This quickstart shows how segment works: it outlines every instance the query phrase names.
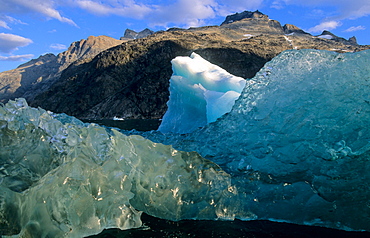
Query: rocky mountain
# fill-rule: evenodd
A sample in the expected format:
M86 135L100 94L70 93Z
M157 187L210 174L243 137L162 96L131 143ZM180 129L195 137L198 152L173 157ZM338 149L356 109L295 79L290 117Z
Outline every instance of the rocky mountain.
M123 37L119 38L122 40L130 40L144 38L155 33L151 30L147 28L139 32L134 31L130 29L126 29Z
M80 118L91 119L113 118L115 116L125 118L161 118L167 109L169 79L172 73L171 60L177 56L189 56L191 52L195 52L207 60L225 69L232 74L245 78L251 78L267 62L284 50L309 48L335 51L340 52L351 52L369 49L370 46L358 45L353 39L348 40L338 37L327 37L313 36L293 25L287 24L283 26L278 22L259 12L246 12L228 16L220 26L212 26L184 29L175 28L154 33L143 38L130 40L101 52L94 57L79 63L73 63L63 70L58 71L60 75L47 89L28 99L31 106L38 106L56 112L63 112Z
M262 13L258 11L252 12L246 11L241 13L237 13L226 17L225 21L221 25L221 27L231 28L233 29L246 31L250 34L288 34L295 33L304 34L308 34L299 28L293 25L289 24L282 26L278 21L269 19L269 17Z
M331 40L345 44L348 44L357 45L357 40L355 36L352 37L347 40L341 37L339 37L328 31L325 30L317 37Z
M0 73L0 100L4 102L9 99L17 97L24 97L27 99L32 101L33 97L48 89L60 75L62 71L72 64L79 64L88 62L99 53L107 49L122 43L123 41L114 39L106 36L97 36L99 37L90 36L87 40L83 39L77 42L73 42L67 50L55 56L54 54L46 54L21 65L13 70L7 71Z
M106 36L101 35L97 37L93 36L88 37L85 41L85 39L75 42L71 44L67 51L63 52L58 55L58 63L64 66L59 70L62 70L69 66L70 64L75 62L79 64L84 63L90 60L98 54L103 51L122 43L122 41Z
M21 65L15 69L9 71L1 72L0 75L0 101L4 102L11 98L20 97L29 90L33 85L38 84L51 78L56 75L60 66L57 62L57 57L53 54L47 54Z
M251 19L256 20L269 20L269 17L266 15L257 10L257 11L252 12L248 11L245 11L240 13L236 13L232 15L227 16L224 22L221 23L221 27L223 25L232 23L238 21Z

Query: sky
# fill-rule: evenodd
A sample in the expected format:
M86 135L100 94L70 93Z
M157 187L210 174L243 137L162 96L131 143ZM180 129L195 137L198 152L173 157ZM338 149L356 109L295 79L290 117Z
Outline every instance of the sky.
M127 28L138 31L148 28L155 31L176 27L186 28L210 25L220 25L226 16L237 12L258 10L267 15L270 19L277 20L283 25L287 23L295 25L314 35L319 35L324 30L328 30L338 36L346 38L356 36L358 43L370 45L370 0L232 0L111 0L0 0L0 72L12 69L32 59L48 53L57 54L66 50L71 43L92 36L104 35L119 39Z

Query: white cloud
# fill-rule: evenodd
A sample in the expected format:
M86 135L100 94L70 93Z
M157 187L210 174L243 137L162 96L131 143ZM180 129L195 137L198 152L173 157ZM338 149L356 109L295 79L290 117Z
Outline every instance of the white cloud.
M149 22L153 26L166 26L170 24L177 24L183 26L198 26L204 24L206 19L213 18L217 16L225 16L229 14L246 10L255 10L262 5L264 0L185 0L163 1L139 0L44 0L0 0L0 12L20 13L23 14L27 13L36 14L49 18L58 20L72 25L77 26L73 20L62 15L58 9L59 6L72 7L76 7L97 15L114 15L137 19L143 19ZM2 22L0 18L0 27L9 27L6 21Z
M179 0L167 6L157 6L155 10L148 16L148 19L151 23L151 25L163 26L167 27L168 23L172 23L186 26L187 27L194 26L198 26L203 24L203 20L208 18L212 18L216 16L214 9L217 5L214 0L195 0L191 1L185 0Z
M104 1L90 0L75 0L74 4L79 7L94 14L101 15L115 15L137 19L143 19L149 22L153 26L166 26L170 23L191 26L198 26L202 24L204 19L215 17L216 15L215 9L220 5L214 0L178 0L171 2L169 0L169 4L144 4L143 1L136 1L130 0L118 1L108 0Z
M317 32L321 32L325 30L329 30L328 31L335 29L340 26L342 25L342 23L338 21L327 21L320 23L320 24L313 27L308 30L309 32L313 32L313 33Z
M350 19L351 20L363 17L370 15L370 0L350 0L352 1L344 0L274 0L272 7L275 5L281 7L287 7L290 5L299 6L306 9L311 7L312 14L308 16L313 22L318 19L321 19L321 23L311 28L306 31L313 32L319 32L325 30L333 30L342 25L342 21ZM345 31L349 31L362 30L362 28L350 28Z
M0 33L0 52L7 53L9 53L13 51L18 49L18 47L21 47L26 46L34 42L31 39L25 38L21 36L15 35L14 34Z
M0 12L14 13L29 14L29 13L34 14L40 14L46 17L59 20L59 21L67 23L72 25L77 26L74 21L68 18L61 16L60 12L55 8L55 1L51 0L0 0Z
M167 27L170 23L179 25L183 27L199 26L204 24L206 20L220 16L225 16L237 12L241 12L247 10L255 10L262 5L263 0L252 0L248 1L242 0L177 0L166 6L156 6L147 18L153 26L163 26Z
M8 24L8 23L15 24L25 24L26 26L26 23L22 22L22 21L6 15L1 14L1 11L0 13L0 27L6 28L7 29L11 29Z
M137 0L0 0L0 13L19 13L23 14L27 13L36 14L52 19L56 19L62 22L77 26L73 20L63 15L58 9L58 7L76 7L97 15L114 15L137 19L142 19L147 21L153 26L165 26L172 24L195 26L202 25L207 20L219 16L225 16L229 14L246 10L255 10L263 7L269 4L273 8L280 9L290 5L306 7L310 7L319 11L328 7L335 9L332 13L325 12L320 18L326 22L333 21L341 21L345 19L352 19L362 17L370 14L370 0L304 0L175 0L171 1ZM10 29L9 21L0 18L0 27Z
M10 29L10 28L5 21L1 20L0 21L0 27L8 29Z
M63 50L67 49L67 46L63 44L55 43L56 44L51 44L50 47L51 49L56 50Z
M217 14L218 15L224 16L232 14L236 12L241 12L247 10L253 10L253 11L261 7L265 0L247 0L249 1L243 0L217 0L218 7L216 8Z
M352 1L344 0L287 0L275 0L274 3L276 5L283 6L292 5L306 7L333 7L337 10L335 16L331 16L329 20L335 20L354 19L369 15L370 15L370 0L350 0Z
M99 15L108 15L111 11L111 9L107 6L105 6L100 3L94 2L95 1L91 1L85 0L87 1L78 1L76 2L79 7L92 13Z
M285 6L282 1L278 0L274 0L276 1L273 1L270 7L276 9L283 9Z
M123 1L123 3L116 1L106 1L104 4L102 1L86 0L78 0L74 2L77 6L94 14L101 15L116 15L133 18L140 19L147 15L152 9L148 6L143 4L138 4L133 1L129 0Z
M4 56L0 56L0 61L23 61L28 60L34 57L34 55L32 54L27 54L23 55L18 55Z
M149 22L151 26L163 26L167 27L170 24L176 24L182 26L199 26L204 24L206 19L213 18L217 16L224 16L238 11L251 10L255 10L262 4L264 0L251 0L247 1L243 0L183 0L167 1L159 3L161 1L145 1L123 0L122 1L110 0L101 1L95 0L71 0L75 6L97 15L115 15L137 19L143 19Z
M359 25L361 26L355 26L357 27L353 26L343 31L346 32L352 32L361 30L365 30L366 28L366 27Z
M334 0L330 0L330 1L334 6L337 5L340 11L340 13L338 16L339 19L355 19L361 17L366 16L370 14L370 1L366 0L350 0L352 1L344 0L337 0L339 1Z

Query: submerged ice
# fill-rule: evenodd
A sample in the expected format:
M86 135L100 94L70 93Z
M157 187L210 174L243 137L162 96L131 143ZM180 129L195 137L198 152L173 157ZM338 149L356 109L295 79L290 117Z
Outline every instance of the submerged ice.
M342 229L370 231L370 126L370 51L342 54L313 50L295 50L284 52L265 65L256 76L248 81L231 111L217 120L187 134L152 132L130 135L137 132L119 131L81 122L75 118L30 107L22 98L0 107L0 231L5 235L19 234L23 237L80 237L100 232L104 228L115 227L126 229L141 226L140 215L142 211L161 218L174 220L185 219L265 219L323 226ZM192 123L174 114L170 117L179 125ZM200 102L204 103L205 98L199 97Z
M173 75L170 80L170 99L168 103L168 109L164 116L161 124L158 130L162 132L166 132L187 133L216 120L224 114L230 111L236 100L245 86L246 82L243 78L235 76L216 65L212 64L204 59L196 53L192 53L190 57L177 57L172 60Z

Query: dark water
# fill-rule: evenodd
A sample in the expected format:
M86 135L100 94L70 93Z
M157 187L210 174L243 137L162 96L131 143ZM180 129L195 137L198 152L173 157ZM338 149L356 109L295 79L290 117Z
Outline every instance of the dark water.
M161 121L158 119L130 119L120 120L105 119L101 120L83 120L83 122L92 123L94 123L110 127L114 127L126 130L130 130L134 129L140 131L144 131L157 130L159 126Z
M242 221L238 220L230 221L203 221L187 220L175 222L156 218L143 213L142 218L144 226L138 229L133 229L122 231L118 229L111 229L105 230L98 235L90 236L90 238L110 238L127 237L131 238L148 237L164 237L168 238L199 237L211 237L215 238L227 237L234 238L238 237L253 238L263 238L267 237L276 238L329 238L333 237L340 238L370 238L370 232L351 232L325 228L274 222L266 221Z
M89 236L91 238L111 238L126 237L130 238L149 237L183 238L184 237L227 237L234 238L238 237L253 238L263 238L267 237L274 238L329 238L333 237L340 238L370 238L370 232L352 232L327 228L292 224L279 222L263 221L243 221L239 220L229 221L214 221L186 220L177 222L156 218L148 215L144 213L142 216L143 226L142 228L126 230L124 231L117 229L108 229L97 235ZM145 131L156 130L160 124L160 120L151 119L143 120L130 119L128 120L85 120L83 121L127 130L135 129L139 131Z

